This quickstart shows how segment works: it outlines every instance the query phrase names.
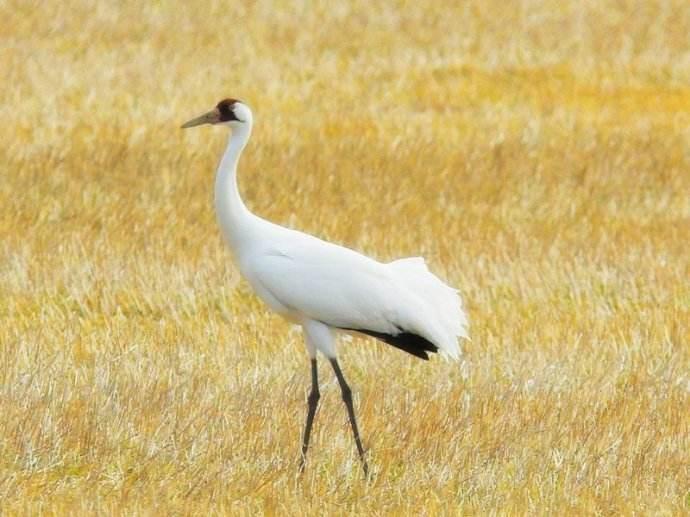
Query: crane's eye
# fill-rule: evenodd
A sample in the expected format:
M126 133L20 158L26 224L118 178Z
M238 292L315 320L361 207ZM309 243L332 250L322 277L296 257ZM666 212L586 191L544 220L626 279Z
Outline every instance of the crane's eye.
M235 99L224 99L217 104L217 108L219 115L219 122L225 122L234 121L245 122L245 120L240 119L235 113L235 109L239 106L239 102Z
M223 122L238 120L233 109L229 105L225 104L218 107L220 116L220 121Z

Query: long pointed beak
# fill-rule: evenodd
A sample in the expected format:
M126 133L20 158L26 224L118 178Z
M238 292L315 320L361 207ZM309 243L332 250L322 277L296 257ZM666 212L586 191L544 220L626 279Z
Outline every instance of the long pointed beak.
M184 123L181 127L182 129L207 124L214 124L220 121L220 115L217 109L215 109Z

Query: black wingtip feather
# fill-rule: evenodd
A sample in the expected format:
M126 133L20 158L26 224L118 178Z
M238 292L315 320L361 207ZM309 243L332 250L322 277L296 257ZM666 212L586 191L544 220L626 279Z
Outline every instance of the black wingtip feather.
M387 334L363 329L343 329L359 332L375 338L424 360L429 360L429 352L434 353L438 352L438 347L426 339L418 335L407 332L402 332L396 335Z

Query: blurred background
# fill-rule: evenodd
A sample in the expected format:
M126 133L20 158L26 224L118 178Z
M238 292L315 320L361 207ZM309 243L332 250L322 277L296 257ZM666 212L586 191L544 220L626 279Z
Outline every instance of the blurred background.
M690 6L684 1L357 2L210 2L0 2L0 66L3 72L0 137L0 443L0 497L12 511L95 512L246 512L408 513L453 511L675 513L688 509L690 320ZM383 260L423 254L434 271L460 289L470 314L472 339L461 364L418 364L372 341L356 340L341 347L344 367L357 393L362 430L376 474L372 485L362 483L337 393L326 384L309 473L301 484L293 480L309 372L300 334L267 313L240 280L216 228L212 205L213 175L228 134L215 127L181 132L179 125L226 97L240 98L254 109L255 131L240 164L240 188L249 207L263 217L348 245Z

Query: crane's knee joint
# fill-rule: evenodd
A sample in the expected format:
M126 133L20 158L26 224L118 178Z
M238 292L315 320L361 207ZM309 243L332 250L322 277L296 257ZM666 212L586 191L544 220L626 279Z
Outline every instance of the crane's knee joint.
M317 404L320 398L320 392L317 390L312 390L309 395L308 398L308 404L312 406Z

